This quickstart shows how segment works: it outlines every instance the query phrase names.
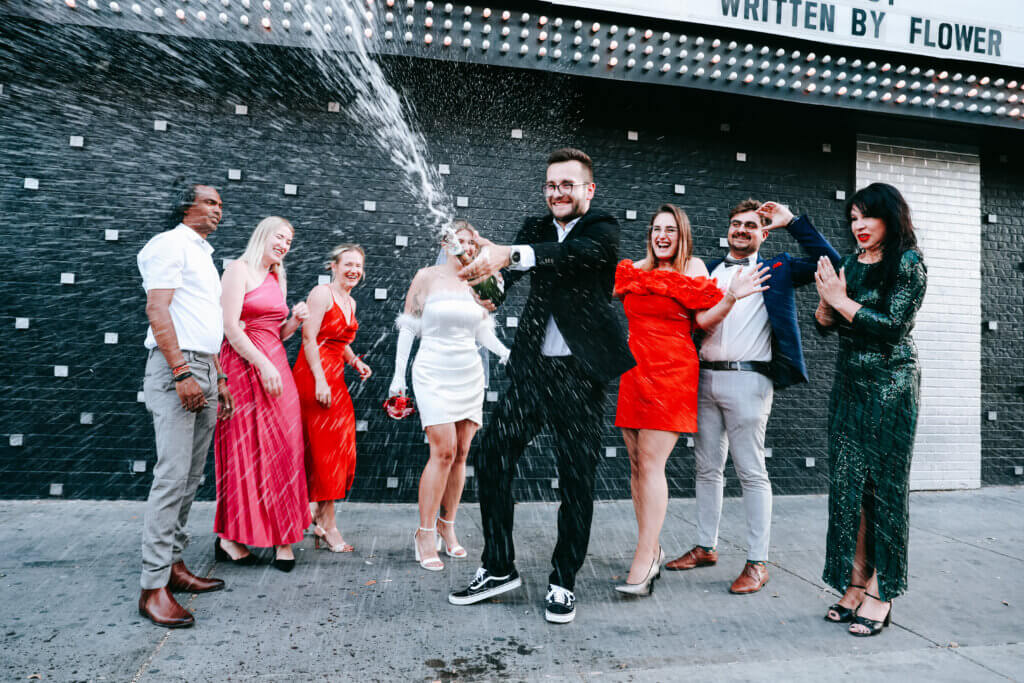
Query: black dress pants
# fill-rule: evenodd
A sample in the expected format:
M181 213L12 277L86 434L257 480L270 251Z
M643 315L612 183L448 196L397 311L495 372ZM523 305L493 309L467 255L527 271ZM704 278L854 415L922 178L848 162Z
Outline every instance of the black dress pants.
M593 512L594 475L599 456L603 425L606 385L596 383L580 371L577 362L570 357L540 357L528 380L515 381L502 398L484 433L477 458L476 471L484 537L482 566L494 575L504 576L513 568L515 557L513 538L514 505L512 485L517 461L530 441L547 425L555 437L560 500L558 514L558 536L552 559L551 583L574 591L575 575L583 564L588 545Z

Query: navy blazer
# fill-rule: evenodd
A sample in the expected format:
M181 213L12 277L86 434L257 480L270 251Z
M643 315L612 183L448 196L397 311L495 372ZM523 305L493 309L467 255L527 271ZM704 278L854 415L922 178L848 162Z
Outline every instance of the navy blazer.
M775 388L782 389L791 385L808 381L797 316L794 288L813 283L818 259L826 255L838 269L840 255L814 227L807 216L800 216L786 228L809 256L797 258L785 252L766 259L758 257L758 263L769 264L771 277L766 283L769 287L762 295L771 326L772 350L771 375ZM708 271L712 272L724 260L720 258L707 262Z

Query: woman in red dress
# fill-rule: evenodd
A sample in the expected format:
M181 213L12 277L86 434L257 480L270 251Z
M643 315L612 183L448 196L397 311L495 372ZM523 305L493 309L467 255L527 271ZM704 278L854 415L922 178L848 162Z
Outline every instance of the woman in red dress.
M345 498L353 483L356 457L355 420L353 405L344 378L345 364L351 365L364 381L371 375L371 369L355 355L350 345L356 335L358 324L355 315L356 303L350 292L363 279L365 253L357 244L342 244L332 250L329 264L332 272L332 282L315 287L308 296L309 317L303 327L303 350L296 361L293 372L300 399L305 441L305 460L309 501L316 503L314 517L317 549L322 540L332 552L351 552L354 548L346 543L336 523L334 501Z
M286 281L283 258L289 251L294 231L288 220L270 216L259 223L241 257L227 266L222 279L222 305L224 313L225 339L220 353L221 365L237 405L234 414L217 428L215 442L217 493L215 531L220 537L215 547L217 558L248 565L255 561L246 546L276 547L274 567L286 572L294 567L294 555L290 545L301 540L309 521L298 396L282 342L294 333L309 313L305 302L296 303L290 318L286 298Z
M713 327L723 319L737 299L765 289L760 286L767 269L734 280L724 296L700 259L692 257L692 233L686 212L671 204L665 204L653 215L646 239L646 258L636 263L624 259L616 269L615 296L622 299L629 326L629 346L638 364L620 378L615 426L620 426L630 459L632 496L640 534L626 583L615 587L621 592L649 596L664 557L659 540L669 498L664 466L681 432L697 432L697 394L700 363L691 336L694 327Z

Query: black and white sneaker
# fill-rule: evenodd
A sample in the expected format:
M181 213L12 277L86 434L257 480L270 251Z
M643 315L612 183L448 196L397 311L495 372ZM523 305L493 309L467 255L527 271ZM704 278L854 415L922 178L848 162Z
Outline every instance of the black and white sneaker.
M470 605L496 596L521 586L521 580L517 571L513 568L509 574L504 576L493 576L486 569L481 567L477 571L474 578L466 589L450 593L448 598L450 603L454 605Z
M575 605L576 599L573 592L562 587L549 583L548 592L545 599L546 610L545 617L548 622L559 623L568 623L574 620L575 614Z

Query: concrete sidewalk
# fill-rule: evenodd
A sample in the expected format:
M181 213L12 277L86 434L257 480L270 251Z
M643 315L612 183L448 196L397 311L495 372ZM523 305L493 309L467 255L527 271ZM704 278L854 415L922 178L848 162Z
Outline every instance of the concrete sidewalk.
M196 504L191 521L193 539L185 560L194 571L226 579L227 591L181 599L198 617L195 628L167 632L137 615L141 502L46 501L0 502L0 577L3 630L0 677L23 681L37 673L42 680L171 681L281 680L511 680L662 681L687 679L820 681L841 678L937 681L1024 680L1024 488L988 488L969 492L919 493L912 495L909 593L895 602L894 625L877 638L857 639L821 618L835 597L820 581L827 514L824 496L776 497L770 583L758 595L734 597L726 590L744 562L742 505L738 499L726 499L718 566L664 574L651 598L621 597L611 586L624 577L635 540L635 522L629 501L597 504L588 559L577 582L578 615L574 623L558 627L543 621L543 600L554 538L556 506L524 503L516 508L517 565L525 586L492 602L468 607L450 607L445 594L472 578L481 546L478 507L469 504L459 511L460 538L470 551L470 559L449 560L444 572L427 573L414 564L411 544L417 516L412 505L341 504L338 518L355 554L314 552L311 537L297 547L298 566L288 575L267 566L235 567L213 562L212 503ZM670 558L689 548L694 540L695 502L672 499L662 541Z

